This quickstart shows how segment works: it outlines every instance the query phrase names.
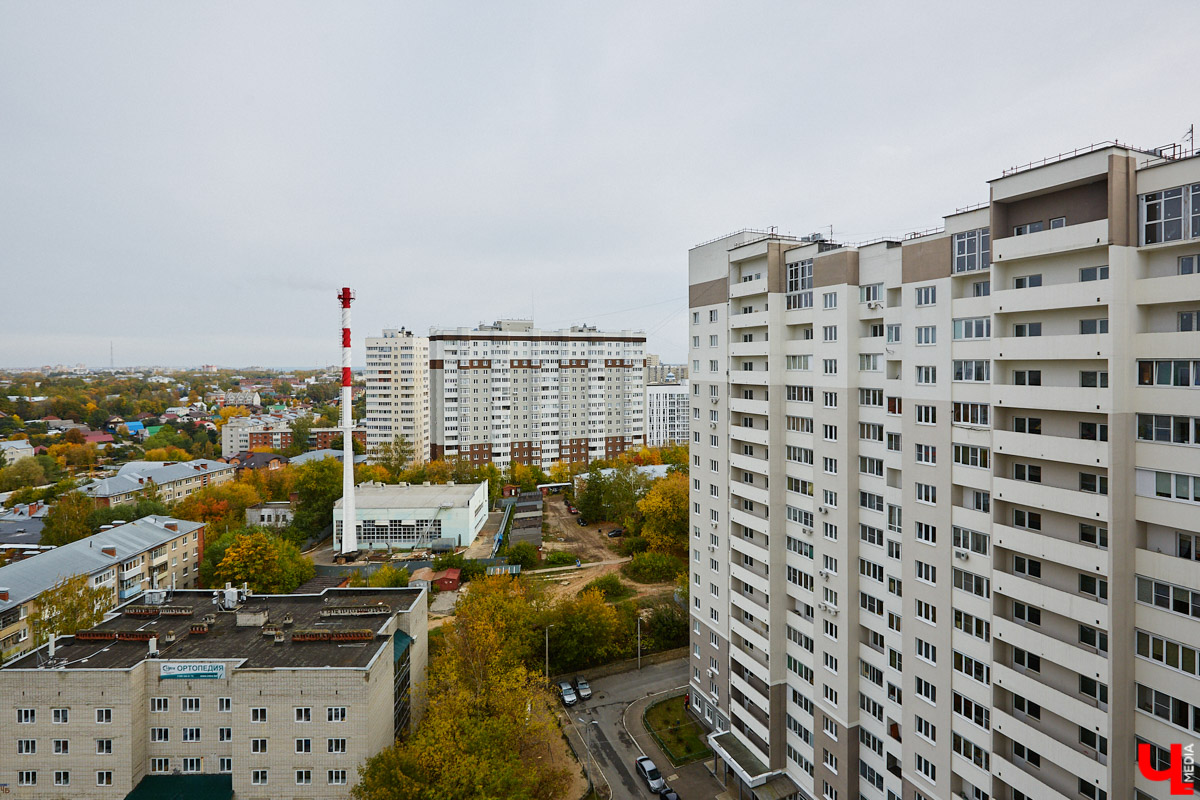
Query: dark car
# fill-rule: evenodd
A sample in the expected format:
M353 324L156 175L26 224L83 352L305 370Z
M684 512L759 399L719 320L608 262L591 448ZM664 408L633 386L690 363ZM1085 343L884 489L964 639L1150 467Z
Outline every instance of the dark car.
M573 681L573 685L577 695L580 700L589 700L592 696L592 692L589 684L587 680L581 676L576 676Z
M582 526L586 526L588 523L586 519L582 517L580 517L577 521L578 525Z
M678 794L672 789L664 785L664 789L660 793L661 800L679 800Z
M635 763L635 767L637 772L647 783L650 790L656 794L666 787L665 782L660 772L651 759L647 757L641 757Z
M619 529L614 529L608 532L607 535L610 538L617 538L623 536L625 532L623 529L617 528Z
M558 689L560 693L560 699L564 706L571 706L577 703L578 699L574 689L568 681L563 681L558 684Z

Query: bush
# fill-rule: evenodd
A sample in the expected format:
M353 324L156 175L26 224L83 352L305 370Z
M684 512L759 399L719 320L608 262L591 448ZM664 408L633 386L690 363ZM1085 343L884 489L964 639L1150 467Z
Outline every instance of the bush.
M486 569L484 565L475 559L467 559L460 553L448 553L435 557L432 568L437 572L452 568L461 569L460 580L466 582L485 575Z
M583 587L581 594L589 590L595 590L600 592L606 601L613 602L631 596L635 591L628 586L614 573L610 573L593 580Z
M674 581L675 576L686 569L684 563L677 557L659 553L642 552L633 556L630 562L622 565L622 572L631 579L640 583L658 583Z
M554 551L547 555L544 560L545 566L552 567L574 565L578 559L576 555L565 551Z
M509 564L519 564L522 570L528 570L536 568L538 564L539 557L537 548L532 544L528 542L519 542L508 547L504 554Z
M648 551L648 542L645 538L638 536L626 536L622 538L617 546L617 552L623 556L631 556Z

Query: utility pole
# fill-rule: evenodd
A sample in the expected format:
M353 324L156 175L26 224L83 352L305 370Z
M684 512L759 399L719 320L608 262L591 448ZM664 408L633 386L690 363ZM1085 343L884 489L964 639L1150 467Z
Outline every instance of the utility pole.
M545 677L548 683L549 679L549 654L548 635L550 627L551 628L555 626L551 624L545 628Z
M637 660L638 664L637 667L639 671L641 667L641 625L642 619L639 613L637 620Z

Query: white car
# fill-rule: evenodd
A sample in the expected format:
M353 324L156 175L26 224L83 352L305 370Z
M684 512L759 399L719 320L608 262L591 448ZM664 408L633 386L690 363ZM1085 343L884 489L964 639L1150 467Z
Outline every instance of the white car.
M651 759L647 757L643 757L636 760L636 770L646 781L650 790L658 795L666 786L665 781L660 772Z

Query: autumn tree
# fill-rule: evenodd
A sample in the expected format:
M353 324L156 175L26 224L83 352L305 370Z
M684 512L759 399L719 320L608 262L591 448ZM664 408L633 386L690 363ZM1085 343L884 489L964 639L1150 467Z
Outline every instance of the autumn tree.
M250 416L250 410L242 406L226 406L221 408L218 414L218 418L214 421L219 431L222 426L232 418Z
M89 575L83 574L72 577L67 577L37 596L29 623L35 647L48 640L50 634L69 635L94 626L103 620L105 613L113 606L113 596L110 588L92 586Z
M409 586L410 574L406 568L385 564L368 576L364 576L362 572L356 571L349 581L349 586L354 587L389 588Z
M205 487L178 502L173 509L172 514L181 519L205 523L210 534L218 534L226 530L239 528L245 525L246 509L262 502L262 498L250 483L239 481L231 481L223 484Z
M0 468L0 491L9 491L28 486L39 486L46 483L46 476L42 465L33 457L23 457L11 465Z
M414 451L412 442L406 437L398 434L392 441L383 443L377 446L373 458L374 462L385 468L393 479L398 479L399 475L407 468L413 459Z
M445 626L444 645L430 660L428 685L422 703L427 709L423 722L408 739L378 753L360 767L360 780L351 793L358 800L414 800L428 798L551 800L561 798L569 785L569 773L544 757L561 736L544 683L525 663L526 640L537 609L523 582L500 575L480 582L478 588L461 600L454 623Z
M294 544L263 529L247 529L234 535L220 562L216 566L213 577L215 583L248 584L251 591L272 594L287 594L312 577L315 571L311 559L304 556Z
M146 450L142 458L143 460L148 461L162 462L169 461L182 461L184 462L192 460L192 454L187 450L171 446L173 447L154 448Z
M576 597L561 600L554 606L553 625L549 632L551 665L552 672L572 671L584 667L605 662L620 654L622 643L622 627L616 609L606 601L598 589L587 589Z
M689 479L684 473L671 473L653 483L647 493L637 504L642 516L641 535L647 539L650 549L656 552L678 554L686 550L688 537Z
M44 525L40 541L42 545L61 546L87 537L93 533L89 520L90 514L96 509L93 500L80 492L70 492L60 497L47 513L44 519Z
M298 495L297 509L291 527L299 538L315 537L332 524L332 514L335 503L342 495L342 465L338 460L331 458L304 462L296 469L295 490Z

